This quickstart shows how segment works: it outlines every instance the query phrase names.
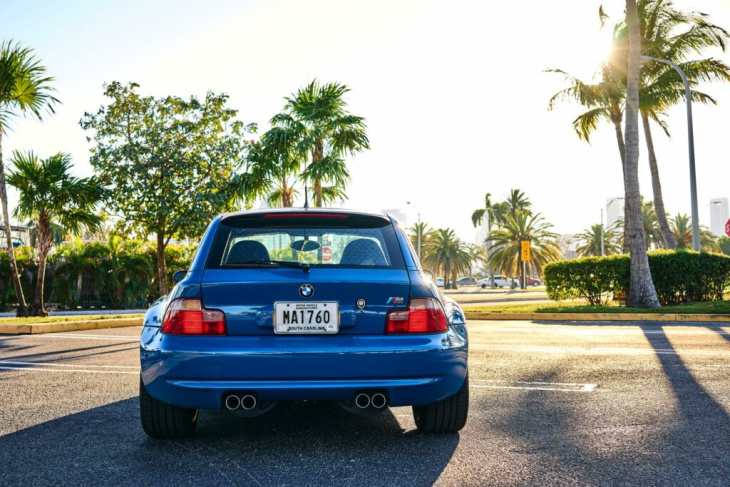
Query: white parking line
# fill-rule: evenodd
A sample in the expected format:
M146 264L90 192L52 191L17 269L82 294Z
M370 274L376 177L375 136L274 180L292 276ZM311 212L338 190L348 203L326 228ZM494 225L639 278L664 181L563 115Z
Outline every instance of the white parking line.
M519 352L565 353L597 354L638 355L699 355L730 356L730 349L726 350L705 351L695 350L687 350L657 349L649 348L645 349L617 347L598 347L594 348L578 347L536 346L486 345L475 344L470 346L470 349L491 350L499 350Z
M512 333L512 332L523 333L547 333L571 335L609 335L618 334L661 335L669 334L674 335L711 335L715 334L725 336L730 336L730 332L710 329L706 328L686 329L677 329L670 327L654 330L643 330L634 326L626 325L622 328L615 327L611 328L601 328L591 327L587 328L573 327L569 325L542 325L539 327L503 327L484 325L469 325L469 330L481 332L488 331Z
M592 392L597 388L597 384L564 383L544 382L512 381L500 380L472 380L479 384L470 384L470 388L485 389L501 389L524 390L554 391L559 392L577 392L581 393Z

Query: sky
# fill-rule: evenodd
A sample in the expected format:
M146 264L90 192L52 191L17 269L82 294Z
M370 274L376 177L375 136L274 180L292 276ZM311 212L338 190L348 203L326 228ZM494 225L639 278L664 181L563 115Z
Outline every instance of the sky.
M462 238L472 243L475 233L469 215L483 204L486 192L499 201L513 188L522 189L557 233L577 233L597 222L608 198L624 195L620 159L612 126L601 125L589 144L578 139L570 125L582 108L567 102L548 112L550 96L567 85L560 75L543 72L548 68L560 68L588 81L609 49L610 29L600 29L599 4L617 21L623 13L624 0L566 0L510 2L439 0L309 0L229 1L217 0L99 1L0 0L0 38L17 40L33 48L54 78L60 105L44 122L17 119L2 141L6 161L13 150L33 150L43 158L61 151L72 155L77 175L90 175L89 144L78 122L85 112L94 112L104 103L103 84L113 81L140 83L144 95L204 96L208 90L230 94L229 106L239 110L239 120L258 123L260 134L268 128L268 120L283 108L284 98L313 80L342 82L351 88L346 100L352 113L366 118L371 149L348 160L352 178L345 207L376 211L386 208L409 208L409 225L416 220L414 207L431 227L455 229ZM730 195L730 84L701 86L718 100L718 106L694 106L694 116L700 223L709 226L709 199ZM671 139L653 130L666 208L671 215L691 212L685 110L683 105L668 112ZM675 6L709 13L714 22L730 30L730 3L726 0L675 0ZM641 192L651 200L651 184L645 147L641 145L640 180ZM705 53L730 63L730 54L717 50ZM10 190L11 207L18 197Z

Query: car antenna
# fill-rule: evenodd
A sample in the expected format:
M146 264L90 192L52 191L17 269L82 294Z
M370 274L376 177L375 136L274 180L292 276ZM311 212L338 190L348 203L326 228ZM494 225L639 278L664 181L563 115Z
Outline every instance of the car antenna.
M306 182L306 179L305 182L305 196L304 209L308 209L309 208L308 195L308 190Z

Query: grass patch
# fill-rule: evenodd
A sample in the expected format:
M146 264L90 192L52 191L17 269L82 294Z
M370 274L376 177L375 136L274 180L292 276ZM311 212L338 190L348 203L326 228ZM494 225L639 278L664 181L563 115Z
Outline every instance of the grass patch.
M557 303L545 304L531 304L476 306L464 306L464 311L469 312L514 313L638 313L651 313L655 314L666 313L689 314L730 314L730 301L697 302L663 307L658 309L630 308L618 305L600 306L591 306L584 302Z
M13 317L8 317L0 318L0 324L28 324L51 323L71 322L93 320L104 320L126 318L135 318L141 316L134 314L126 314L122 315L84 315L36 317L27 317L23 318Z

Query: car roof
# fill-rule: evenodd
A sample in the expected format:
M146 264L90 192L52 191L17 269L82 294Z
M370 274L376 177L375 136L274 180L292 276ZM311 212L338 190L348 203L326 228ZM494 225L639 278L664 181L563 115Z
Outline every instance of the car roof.
M225 213L220 216L222 220L243 216L251 215L274 214L300 214L304 213L313 214L343 214L356 216L378 217L390 222L390 215L385 213L375 213L339 208L293 208L263 208Z

